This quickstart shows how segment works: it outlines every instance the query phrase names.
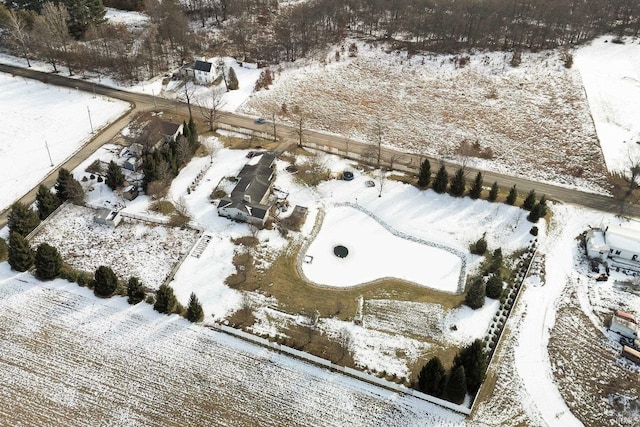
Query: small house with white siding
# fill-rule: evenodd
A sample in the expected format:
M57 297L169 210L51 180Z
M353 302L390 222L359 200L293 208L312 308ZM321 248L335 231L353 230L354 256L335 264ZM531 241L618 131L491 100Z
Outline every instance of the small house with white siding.
M634 340L638 338L638 332L637 325L630 321L620 317L613 315L611 320L611 324L609 328L610 331L615 332L622 336L631 340Z
M275 155L270 153L264 153L254 157L242 168L237 177L237 183L229 196L221 199L217 208L218 215L234 220L263 226L268 218L268 213L271 207L269 200L270 191L275 177L274 169Z
M196 60L193 66L194 78L196 82L202 85L207 85L214 81L216 76L214 64L206 61Z

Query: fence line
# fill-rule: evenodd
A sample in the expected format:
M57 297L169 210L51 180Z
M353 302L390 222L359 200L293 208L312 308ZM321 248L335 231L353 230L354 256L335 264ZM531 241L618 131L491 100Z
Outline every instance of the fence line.
M299 359L310 363L374 385L392 391L405 395L412 396L419 399L457 412L466 415L471 414L471 408L453 403L418 391L396 383L347 367L337 365L329 361L299 350L273 342L246 332L216 323L207 326L215 330L276 351Z
M52 212L33 229L25 238L28 241L40 231L42 227L43 227L49 222L53 219L54 216L58 214L60 210L62 210L68 203L69 205L69 201L65 201Z

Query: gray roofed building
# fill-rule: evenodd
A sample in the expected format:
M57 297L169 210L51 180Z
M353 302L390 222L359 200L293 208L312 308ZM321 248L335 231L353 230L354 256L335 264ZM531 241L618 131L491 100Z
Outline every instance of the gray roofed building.
M196 70L205 72L209 73L211 70L213 64L212 63L198 60L196 60L193 68Z
M241 170L238 174L238 181L231 193L231 195L220 200L217 208L218 214L231 219L263 225L268 217L268 213L270 206L268 201L270 192L274 177L273 165L275 160L275 155L270 153L265 153L251 159Z
M196 60L193 66L193 77L197 83L205 85L211 83L215 78L216 74L216 70L213 63L205 61L200 60Z

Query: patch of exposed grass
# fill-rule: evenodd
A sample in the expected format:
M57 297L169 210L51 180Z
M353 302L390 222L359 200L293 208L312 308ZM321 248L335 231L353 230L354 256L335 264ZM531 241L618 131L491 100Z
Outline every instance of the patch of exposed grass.
M152 203L150 207L151 211L160 213L167 216L173 214L175 211L175 207L172 202L165 200L160 200Z

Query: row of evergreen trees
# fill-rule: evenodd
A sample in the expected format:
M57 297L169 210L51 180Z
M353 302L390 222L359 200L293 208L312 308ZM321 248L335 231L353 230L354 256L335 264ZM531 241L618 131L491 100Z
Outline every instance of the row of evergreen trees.
M155 181L167 182L174 178L178 174L179 170L189 162L199 147L198 136L196 125L192 117L188 122L183 122L183 135L158 149L145 155L143 161L143 172L144 176L143 185L146 191L149 184Z
M483 189L483 174L479 171L467 193L467 186L464 167L459 168L451 179L444 165L439 168L433 180L429 159L424 159L420 166L418 177L418 187L425 189L431 184L431 188L437 193L442 194L448 191L451 196L458 197L462 197L466 194L473 199L480 199ZM535 190L531 190L520 207L530 212L527 217L529 221L534 223L547 214L546 196L544 194L537 203ZM516 184L510 190L508 195L505 200L505 204L515 205L518 195ZM494 182L488 194L487 199L492 202L496 201L499 194L498 182Z
M484 351L482 340L475 340L473 343L459 350L449 371L445 369L440 359L436 356L430 359L423 367L418 375L417 388L422 392L457 403L462 403L467 393L474 395L479 389L485 377L488 363L487 356Z

